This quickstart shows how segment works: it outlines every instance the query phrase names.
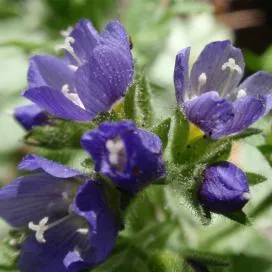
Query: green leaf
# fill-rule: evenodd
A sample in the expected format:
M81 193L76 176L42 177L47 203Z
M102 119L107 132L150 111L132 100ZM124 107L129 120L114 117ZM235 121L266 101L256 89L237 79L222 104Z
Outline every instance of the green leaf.
M169 153L169 155L168 155L173 162L178 164L182 162L183 162L183 151L185 148L188 141L189 135L189 124L187 120L185 118L182 112L178 109L177 108L174 114L171 118L170 131L169 129L168 140L168 144L166 154Z
M247 172L245 173L248 181L249 185L253 186L261 183L267 180L266 177L262 176L262 175L250 172Z
M224 216L240 224L245 225L251 225L251 224L246 214L242 211L238 211L236 212L231 213L227 214L224 214Z
M182 156L180 163L188 164L192 164L201 163L209 164L224 160L228 158L231 151L232 143L231 139L227 138L218 140L213 140L205 136L201 136L192 140L186 147L186 149Z
M152 132L158 135L160 138L162 142L163 146L163 151L166 147L168 142L168 135L170 127L171 122L171 118L168 118L162 121L162 122L152 129Z
M151 93L151 89L149 83L146 78L142 74L136 78L135 82L129 89L125 97L124 105L124 109L126 118L136 121L137 125L141 127L151 127L153 119L153 112L152 108L150 95Z

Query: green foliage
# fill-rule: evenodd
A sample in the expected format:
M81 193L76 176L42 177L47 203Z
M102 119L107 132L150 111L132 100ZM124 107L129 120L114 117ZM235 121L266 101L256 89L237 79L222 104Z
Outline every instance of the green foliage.
M184 152L189 136L189 124L187 120L185 118L182 112L178 109L176 109L172 117L171 118L171 122L169 131L168 136L168 144L167 148L169 153L170 160L174 161L173 162L178 164L183 162L184 158Z
M151 95L151 89L148 81L145 76L141 75L136 77L134 84L130 87L125 97L124 106L125 116L127 119L131 119L135 121L141 127L147 128L152 126L153 118L153 112L151 104L150 93Z

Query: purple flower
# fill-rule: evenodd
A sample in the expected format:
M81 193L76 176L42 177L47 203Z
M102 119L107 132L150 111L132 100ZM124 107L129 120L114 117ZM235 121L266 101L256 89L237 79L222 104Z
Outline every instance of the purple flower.
M34 104L30 104L32 105L21 106L14 109L14 117L26 131L32 129L32 127L37 126L42 126L47 124L48 122L48 116L43 109L42 109L38 106Z
M135 124L131 121L122 121L117 123L106 122L102 124L96 129L87 132L82 136L81 143L83 148L87 150L95 161L95 170L110 178L117 186L123 190L135 193L143 187L156 179L163 177L165 173L164 163L162 157L162 144L158 136L150 132L136 128Z
M33 231L23 244L20 258L19 267L22 272L56 271L60 272L71 271L79 271L83 268L95 266L106 259L114 246L118 229L113 215L106 201L102 185L97 181L90 180L80 172L35 155L27 155L17 167L21 170L35 171L34 173L19 177L10 184L0 190L0 214L8 223L17 228L26 227ZM82 183L78 191L76 188Z
M130 50L129 40L126 32L122 24L118 21L111 21L100 35L88 20L84 19L79 21L75 28L70 33L65 33L65 40L64 45L58 46L58 49L64 49L66 54L64 59L60 59L47 55L38 55L31 58L28 73L28 88L23 95L53 115L61 118L82 121L90 121L100 113L108 111L116 101L120 99L125 93L133 78L133 59Z
M243 76L245 66L242 54L240 49L233 47L230 41L221 41L208 44L201 53L194 64L189 76L189 62L190 48L186 48L182 50L177 54L175 67L174 78L177 102L189 120L196 125L212 138L215 139L227 135L240 132L245 129L260 118L270 111L272 107L272 75L265 72L259 72L251 76L241 83L240 82Z
M249 201L250 197L248 182L246 177L242 170L237 167L233 164L229 162L222 162L215 165L209 167L205 169L203 175L204 175L201 187L199 193L200 201L205 207L211 211L218 213L229 213L241 210L244 205Z

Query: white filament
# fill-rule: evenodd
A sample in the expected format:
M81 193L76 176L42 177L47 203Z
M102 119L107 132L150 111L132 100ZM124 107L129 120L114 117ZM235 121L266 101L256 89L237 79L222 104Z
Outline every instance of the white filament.
M69 85L68 84L64 84L62 87L61 92L62 90L62 92L65 96L66 97L75 104L85 110L85 108L81 100L78 95L79 94L73 93L71 93L69 87Z
M74 38L70 36L66 36L64 40L64 44L60 45L58 45L55 47L55 51L56 49L57 51L63 49L70 53L72 57L76 60L79 65L81 64L81 62L79 58L77 56L71 44L74 44L75 43L75 39Z
M249 192L244 192L246 193L243 193L242 197L246 200L250 200L251 198L251 196Z

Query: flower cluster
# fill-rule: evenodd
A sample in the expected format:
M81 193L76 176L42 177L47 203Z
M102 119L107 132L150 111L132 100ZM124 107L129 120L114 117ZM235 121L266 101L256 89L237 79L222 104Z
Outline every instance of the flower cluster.
M20 271L26 272L59 271L78 271L98 265L108 257L114 247L122 222L118 208L111 203L109 192L112 188L120 194L127 194L131 197L137 196L138 192L156 180L168 178L163 156L163 146L161 138L152 132L137 127L133 121L127 120L115 122L107 121L99 123L97 127L84 133L81 137L81 146L93 158L95 175L89 175L33 154L26 156L18 166L19 170L32 172L17 178L10 184L0 190L0 216L15 228L25 228L32 231L22 246L19 264ZM122 98L133 81L134 67L130 44L127 33L119 21L113 21L108 24L102 33L98 33L88 20L81 20L71 31L63 33L65 37L64 45L56 47L65 51L63 60L45 54L31 57L28 73L28 89L23 92L23 96L36 103L15 109L14 116L27 131L36 126L52 125L51 118L59 118L77 121L90 122L101 113L110 111L115 103ZM187 120L198 126L207 136L215 140L221 137L242 131L271 110L272 106L272 75L261 72L250 77L238 86L243 75L244 65L242 53L227 40L207 45L195 63L189 76L189 48L184 49L177 54L174 76L177 102ZM200 205L215 213L228 214L241 210L250 198L249 188L247 178L243 171L230 162L219 162L206 166L202 174L202 180L197 190ZM108 181L112 182L109 190Z

